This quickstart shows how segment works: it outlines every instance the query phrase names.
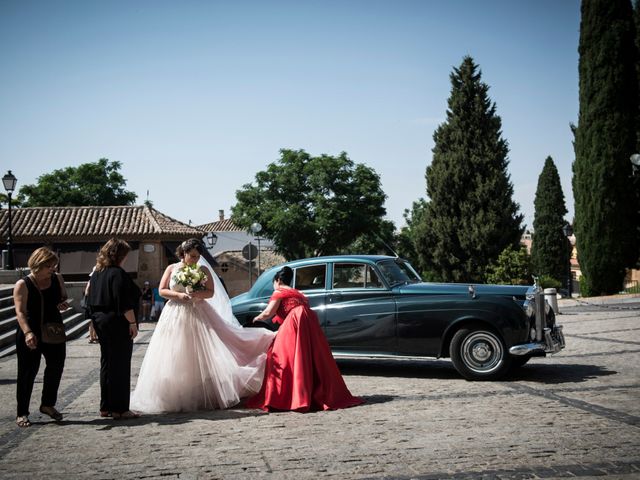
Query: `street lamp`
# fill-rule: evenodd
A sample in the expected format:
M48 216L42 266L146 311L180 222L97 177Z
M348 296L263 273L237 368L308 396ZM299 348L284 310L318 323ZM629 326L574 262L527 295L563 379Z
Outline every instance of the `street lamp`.
M570 223L566 223L562 229L565 236L569 244L568 272L567 283L568 297L571 298L572 296L572 284L571 265L572 247L571 243L570 238L573 234L573 229Z
M261 238L258 234L262 229L261 223L255 222L250 227L252 233L258 236L254 239L258 242L258 275L260 275L261 271L261 249L260 244Z
M7 246L8 256L7 263L5 267L8 270L14 270L13 256L12 233L11 197L17 182L17 178L13 175L10 169L7 174L4 175L2 179L4 187L7 192L8 202L8 231Z
M208 247L211 248L217 243L217 235L216 235L212 232L208 232L206 235L206 239Z

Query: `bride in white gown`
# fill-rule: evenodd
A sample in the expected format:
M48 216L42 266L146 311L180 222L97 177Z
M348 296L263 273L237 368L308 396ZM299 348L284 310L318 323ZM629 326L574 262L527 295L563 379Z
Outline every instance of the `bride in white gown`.
M233 315L226 291L208 263L201 257L202 243L195 238L182 243L177 252L182 261L167 268L160 282L159 293L169 301L163 309L143 360L135 389L131 396L130 408L137 412L152 413L227 408L239 403L240 399L258 392L263 378L266 352L276 334L263 328L243 328ZM207 276L206 289L189 293L175 278L176 272L185 265L193 265L197 263Z

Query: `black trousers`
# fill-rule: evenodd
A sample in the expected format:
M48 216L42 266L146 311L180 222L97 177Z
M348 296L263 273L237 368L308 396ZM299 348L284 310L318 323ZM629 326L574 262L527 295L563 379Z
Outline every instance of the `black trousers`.
M64 367L66 355L66 343L54 345L42 343L41 339L38 339L38 346L33 351L26 346L24 334L19 330L16 336L17 364L17 389L16 393L17 403L17 416L30 415L29 407L35 379L40 367L41 357L44 356L46 364L44 372L42 396L41 401L41 406L55 406L59 387Z
M133 346L133 341L129 334L129 326L127 320L113 312L98 312L93 315L93 324L98 336L101 352L100 385L101 389L100 410L109 412L122 413L129 410L130 392L131 361Z

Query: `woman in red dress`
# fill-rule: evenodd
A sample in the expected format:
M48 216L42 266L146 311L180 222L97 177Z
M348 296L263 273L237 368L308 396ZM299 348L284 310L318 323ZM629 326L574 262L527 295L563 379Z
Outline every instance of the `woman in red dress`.
M363 400L351 395L332 356L328 343L322 331L315 313L309 306L307 299L301 292L289 286L293 277L292 268L285 267L274 276L274 292L265 310L255 318L253 322L267 319L275 315L274 321L281 324L275 339L268 351L263 384L259 393L247 400L245 404L248 408L283 411L291 410L301 412L344 408L362 404Z

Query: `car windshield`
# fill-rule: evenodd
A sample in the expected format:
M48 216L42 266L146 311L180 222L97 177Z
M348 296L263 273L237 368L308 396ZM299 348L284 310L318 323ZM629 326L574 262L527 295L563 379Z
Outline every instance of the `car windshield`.
M386 260L378 263L378 266L382 275L388 284L393 287L400 284L417 283L422 281L420 277L409 263L400 259L394 260Z

